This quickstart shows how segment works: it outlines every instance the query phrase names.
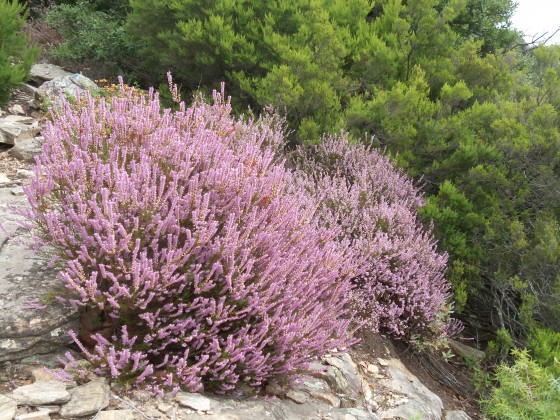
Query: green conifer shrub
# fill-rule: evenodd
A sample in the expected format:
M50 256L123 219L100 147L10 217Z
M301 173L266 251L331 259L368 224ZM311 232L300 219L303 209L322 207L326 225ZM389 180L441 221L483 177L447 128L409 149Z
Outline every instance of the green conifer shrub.
M24 25L28 12L25 6L21 5L17 0L10 1L6 0L0 0L0 106L4 105L9 101L11 92L15 88L27 79L29 71L39 51L37 48L30 47L27 38L20 32Z

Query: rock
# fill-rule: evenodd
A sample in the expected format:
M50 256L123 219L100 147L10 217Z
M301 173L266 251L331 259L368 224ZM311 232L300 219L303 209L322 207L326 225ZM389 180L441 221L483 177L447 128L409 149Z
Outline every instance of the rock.
M378 366L373 364L369 364L367 367L367 370L369 374L375 375L379 374L379 368Z
M72 74L66 71L61 68L57 66L52 64L40 63L32 66L30 70L30 78L39 85L47 81L62 77L69 76Z
M307 376L302 376L302 382L294 386L295 390L305 391L312 397L335 408L339 408L341 404L341 399L335 396L332 392L327 384L328 383L324 380Z
M329 370L327 374L327 381L333 390L340 395L344 395L343 401L341 402L342 406L346 408L358 406L362 407L361 395L362 387L361 376L357 366L353 361L351 357L348 353L342 353L337 355L333 355L325 358L324 361L334 368Z
M0 229L0 301L0 362L11 360L18 360L32 355L49 353L72 342L67 331L78 329L78 318L76 310L53 299L54 290L62 290L55 270L47 266L48 261L23 245L19 240L29 241L29 236L21 228L17 221L21 218L6 207L10 205L23 205L26 201L25 197L12 195L8 188L0 188L0 222L4 230ZM46 300L49 305L40 305Z
M442 418L442 413L443 405L441 399L416 379L410 380L407 373L388 363L387 372L389 379L380 380L381 385L391 390L395 393L406 396L406 401L402 399L402 404L384 411L380 415L381 418L393 418L397 417L410 418L419 417L426 420L438 420Z
M199 394L193 393L178 392L175 397L175 400L182 406L190 408L197 411L206 411L210 410L211 406L211 400Z
M14 141L14 146L8 151L8 155L21 160L31 163L35 162L35 156L42 152L42 144L45 138L41 136L39 136L29 139L22 139L24 140L16 139Z
M294 390L290 390L286 393L286 397L295 402L299 404L302 404L306 402L309 398L309 397L305 392Z
M17 408L17 403L12 399L6 396L0 394L0 420L12 420L16 414Z
M86 91L97 90L98 86L90 79L80 74L73 74L55 78L42 84L38 89L35 95L35 99L41 102L45 101L54 101L62 96L76 100L78 95L82 95L86 93Z
M31 117L27 116L6 115L0 119L0 123L5 124L22 124L27 125L35 123L35 119Z
M160 412L165 413L166 413L174 407L170 404L169 404L161 402L159 404L158 402L157 408Z
M343 409L337 409L332 411L331 416L331 420L379 420L379 417L372 413L365 410L354 408L347 408Z
M14 105L8 108L8 110L11 114L16 115L23 115L25 114L25 110L23 109L21 105L17 104Z
M134 412L134 410L128 409L126 410L114 410L102 411L98 413L94 420L133 420L141 418L139 414Z
M0 173L0 187L3 184L11 184L13 181L9 179L5 173Z
M280 385L276 383L272 383L267 385L265 390L267 394L272 395L277 397L281 397L285 395L285 389Z
M32 384L23 386L17 388L11 393L11 397L20 405L26 405L33 406L65 403L70 400L70 396L63 382L57 381L38 381Z
M444 419L447 420L471 420L471 418L468 414L463 411L459 410L455 410L453 411L449 411L445 413L445 415Z
M60 410L60 406L56 405L52 405L48 406L40 406L34 407L39 411L40 411L44 412L48 414L54 413L58 413Z
M14 419L15 420L50 420L50 415L47 413L43 411L34 411L36 412L32 412L24 414L17 415Z
M469 359L476 362L482 361L485 357L485 352L472 347L466 345L458 341L451 339L448 340L450 349L457 354L461 356L465 359Z
M52 381L57 379L53 378L52 374L43 368L36 368L31 370L31 373L35 381L35 382L40 381Z
M15 145L16 140L24 140L31 139L40 132L39 122L30 117L22 117L14 115L11 115L0 118L0 143L11 145Z
M11 194L17 196L24 196L25 194L23 187L19 186L12 189L11 190Z
M418 380L416 376L409 371L408 368L398 359L393 358L386 360L387 365L389 366L393 366L401 371L405 373L409 381L413 381Z
M16 172L16 174L20 176L25 178L29 178L35 176L35 174L33 171L25 169L17 169Z
M61 408L60 415L63 418L79 417L94 414L108 406L110 399L110 387L103 381L93 381L75 388L71 392L71 398L69 402Z

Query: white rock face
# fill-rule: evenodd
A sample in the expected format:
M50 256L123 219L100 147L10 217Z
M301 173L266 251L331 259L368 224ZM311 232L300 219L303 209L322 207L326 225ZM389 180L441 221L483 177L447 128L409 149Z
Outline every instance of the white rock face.
M74 74L61 77L58 77L44 83L39 87L35 95L37 100L41 102L45 100L53 101L62 96L76 99L77 95L83 95L88 91L97 90L98 86L90 79L80 74Z
M188 393L180 392L176 394L175 399L183 406L193 409L197 411L209 411L211 407L211 400L199 394L193 393Z
M139 413L135 413L134 410L110 410L106 411L102 411L96 416L96 420L133 420L137 419L141 417Z
M14 400L3 395L0 395L0 420L12 420L16 413L17 409L17 404Z
M50 418L49 414L43 411L35 411L37 412L32 412L24 414L17 415L14 419L15 420L50 420Z
M390 379L380 380L381 384L397 393L406 396L402 400L402 404L381 413L381 418L413 418L419 416L423 419L428 420L439 420L442 418L443 404L440 398L432 392L417 379L408 372L404 372L392 364L389 364L387 370Z
M0 233L0 362L18 360L36 354L48 353L68 344L72 341L68 334L69 329L78 329L77 311L68 306L52 300L46 305L40 306L46 294L60 287L61 283L55 270L48 267L46 259L28 248L19 241L29 241L29 235L23 231L18 223L19 217L10 210L9 206L26 205L26 197L13 195L12 188L0 188L0 222L3 228ZM29 306L33 301L38 304L34 309Z
M446 412L445 416L445 420L471 420L471 417L463 411L459 410L454 410L456 411L452 411Z
M48 81L59 77L70 76L70 73L55 65L43 63L39 63L32 66L30 70L30 78L35 82L41 84L46 81Z
M17 388L12 392L11 397L20 405L27 405L32 406L67 403L70 399L70 395L66 389L64 383L57 381L38 381L30 385L27 385Z
M110 387L103 381L97 380L75 388L71 392L71 398L69 402L63 406L60 412L61 417L64 418L80 417L95 414L108 406L110 398Z
M18 139L14 140L14 147L8 150L8 155L32 164L35 160L34 157L42 152L42 144L45 138L41 136L37 136L33 138L23 139Z

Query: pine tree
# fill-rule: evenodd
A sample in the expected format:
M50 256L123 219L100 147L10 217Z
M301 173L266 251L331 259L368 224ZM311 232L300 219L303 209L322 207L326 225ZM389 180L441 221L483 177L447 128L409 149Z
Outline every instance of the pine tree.
M27 79L30 68L34 61L38 53L38 49L29 46L27 38L20 32L24 25L28 12L25 6L21 5L17 0L12 1L0 0L0 105L4 105L9 101L11 90L16 87Z

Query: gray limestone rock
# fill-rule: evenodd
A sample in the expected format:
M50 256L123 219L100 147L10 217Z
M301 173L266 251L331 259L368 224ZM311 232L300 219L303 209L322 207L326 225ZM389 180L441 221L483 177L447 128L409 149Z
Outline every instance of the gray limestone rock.
M368 411L356 408L343 408L341 409L337 409L332 411L331 416L331 420L379 420L378 416Z
M95 414L108 406L110 399L110 387L104 381L96 380L75 388L71 392L71 400L61 408L60 415L63 418L67 418L80 417Z
M19 387L12 391L10 396L20 405L36 406L65 403L70 400L70 395L66 389L65 384L59 381L38 381L32 384Z
M42 144L45 137L39 136L33 138L20 140L21 139L14 139L14 146L7 153L11 156L18 159L28 162L32 163L35 161L34 157L42 152Z
M39 87L35 95L36 100L41 101L55 101L62 96L76 99L78 94L80 96L89 91L97 90L98 86L90 79L80 74L73 74L55 78L44 83Z
M13 115L9 115L4 117L0 118L0 143L11 145L14 145L17 140L22 140L31 139L39 133L41 129L39 122L31 117Z
M211 407L211 400L208 398L196 393L190 393L180 392L176 394L175 399L181 405L192 409L198 411L209 411Z
M46 354L70 343L69 330L78 328L78 318L76 310L53 299L53 291L63 289L55 271L47 266L47 261L19 241L29 241L27 234L23 232L18 222L19 217L9 209L9 205L22 205L27 202L25 197L12 195L9 188L0 188L0 222L2 226L0 230L0 299L0 362L21 359L36 354ZM43 309L42 301L48 303Z
M36 411L32 412L18 415L13 419L15 420L50 420L51 418L49 414L43 411Z
M3 395L0 395L0 420L12 420L16 413L17 409L17 403L13 399Z
M449 346L452 351L466 359L469 359L473 361L482 361L485 357L485 352L452 339L449 339Z
M293 386L294 390L304 391L309 394L313 398L331 406L337 408L339 408L341 404L341 400L335 395L333 393L325 380L308 376L302 376L301 381Z
M96 416L95 420L135 420L141 417L138 413L131 409L126 410L114 410L102 411Z
M390 364L387 368L387 372L389 379L380 380L381 384L395 392L406 396L403 400L402 404L382 412L380 418L396 418L394 417L413 418L418 417L427 420L438 420L442 418L443 405L441 399L422 384L418 379Z
M333 390L338 394L343 394L342 407L348 407L363 406L361 393L362 391L362 385L361 376L357 366L353 361L351 357L348 353L335 354L324 358L326 363L333 367L327 374L327 381Z
M471 420L471 418L468 414L461 410L456 410L452 411L449 411L445 413L445 420Z
M71 73L64 70L56 65L44 63L40 63L32 66L30 70L30 77L35 83L41 84L47 81L57 78L71 75Z
M294 390L290 390L286 393L286 397L295 402L299 404L301 404L306 403L309 398L309 394L308 396L305 392Z

